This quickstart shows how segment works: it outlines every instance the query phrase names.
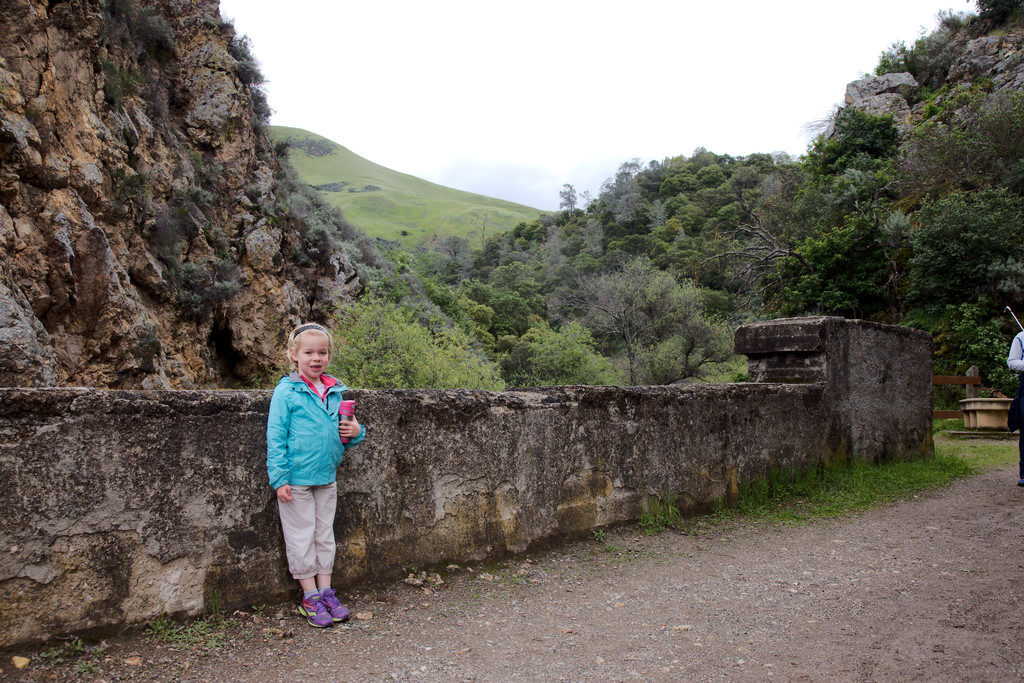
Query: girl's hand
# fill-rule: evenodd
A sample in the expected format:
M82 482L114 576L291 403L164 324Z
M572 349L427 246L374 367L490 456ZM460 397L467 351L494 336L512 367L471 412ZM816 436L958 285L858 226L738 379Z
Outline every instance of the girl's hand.
M285 484L278 488L276 492L278 500L282 503L289 503L292 499L291 491L289 484Z
M339 422L339 436L345 438L357 438L361 431L361 426L353 415L350 420L346 421L344 420Z

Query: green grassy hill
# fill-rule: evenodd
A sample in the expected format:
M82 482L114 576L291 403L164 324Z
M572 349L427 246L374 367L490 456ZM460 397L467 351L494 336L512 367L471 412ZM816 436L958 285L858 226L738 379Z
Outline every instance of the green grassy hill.
M511 229L520 222L536 220L543 212L520 204L453 189L383 167L359 156L337 143L303 129L271 126L272 140L289 142L289 159L304 180L316 188L327 201L341 210L348 221L359 227L370 236L396 240L408 247L439 240L451 234L479 243L481 233L488 236Z

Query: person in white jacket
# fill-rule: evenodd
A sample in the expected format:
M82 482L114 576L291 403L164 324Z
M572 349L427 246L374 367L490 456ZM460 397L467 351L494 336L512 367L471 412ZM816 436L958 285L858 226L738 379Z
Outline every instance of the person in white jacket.
M1024 330L1016 335L1011 345L1007 361L1007 366L1013 371L1019 373L1024 373ZM1018 486L1024 487L1024 427L1020 430L1019 449L1019 475Z

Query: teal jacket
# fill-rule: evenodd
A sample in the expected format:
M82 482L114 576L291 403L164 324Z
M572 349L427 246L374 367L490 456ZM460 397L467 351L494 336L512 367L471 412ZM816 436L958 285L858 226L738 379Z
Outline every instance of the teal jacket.
M267 467L270 486L276 489L286 484L307 486L328 484L336 480L337 469L341 464L345 449L359 444L365 436L365 425L358 436L343 445L339 435L339 408L346 386L339 382L327 389L326 403L304 382L297 372L292 372L290 376L282 378L273 393L267 424Z

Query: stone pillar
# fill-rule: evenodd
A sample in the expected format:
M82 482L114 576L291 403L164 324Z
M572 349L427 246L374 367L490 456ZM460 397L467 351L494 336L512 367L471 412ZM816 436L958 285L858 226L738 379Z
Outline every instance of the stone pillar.
M931 337L926 332L895 326L836 317L811 317L773 320L742 326L736 332L735 351L748 356L748 374L750 382L769 383L822 383L829 417L828 441L833 454L867 459L920 457L930 455L933 447L931 436Z

